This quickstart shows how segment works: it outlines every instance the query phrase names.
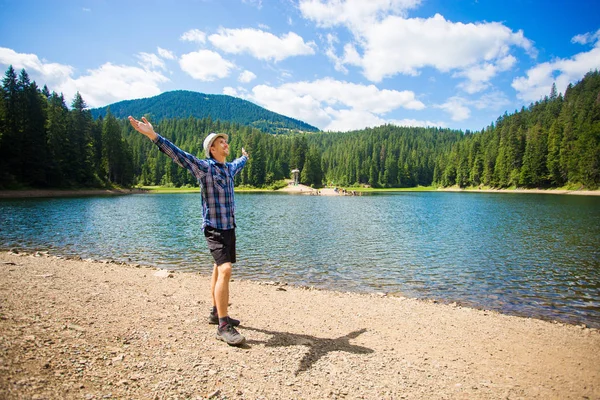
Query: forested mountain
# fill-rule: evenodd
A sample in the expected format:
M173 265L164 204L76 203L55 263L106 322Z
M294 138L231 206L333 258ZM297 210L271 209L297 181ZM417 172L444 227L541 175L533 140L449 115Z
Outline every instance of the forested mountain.
M597 189L600 185L600 74L596 71L587 74L582 81L567 88L564 96L557 94L555 89L545 98L511 115L505 114L489 127L475 133L433 128L411 128L388 125L351 132L272 135L241 123L194 117L156 119L155 130L186 151L202 156L202 141L209 132L217 131L229 133L232 158L240 155L242 145L250 154L250 161L236 178L236 184L262 187L290 177L291 169L301 169L301 182L313 185L332 184L340 186L366 184L376 187L409 187L419 185L474 187L563 187ZM62 95L37 87L24 70L17 76L11 66L4 77L0 94L0 188L33 187L93 187L141 184L145 185L198 186L193 176L175 164L144 136L134 131L126 119L118 119L110 112L95 121L78 93L68 109Z
M583 80L574 86L570 84L563 95L558 94L554 84L549 96L511 115L505 114L498 119L495 125L490 126L479 133L465 135L463 139L453 145L450 151L442 153L436 158L433 183L443 186L457 185L463 187L481 185L500 188L513 187L535 188L542 187L581 186L592 189L600 187L600 73L595 71L587 73Z
M101 108L91 109L92 117L96 118L105 116L108 108L115 117L119 119L126 118L130 115L138 117L145 115L152 121L157 122L164 119L178 119L192 117L201 119L208 118L214 120L227 121L257 128L267 133L278 134L294 131L307 132L315 132L319 129L301 121L278 114L265 109L251 102L227 95L221 95L207 94L189 91L179 90L164 93L150 98L123 101Z

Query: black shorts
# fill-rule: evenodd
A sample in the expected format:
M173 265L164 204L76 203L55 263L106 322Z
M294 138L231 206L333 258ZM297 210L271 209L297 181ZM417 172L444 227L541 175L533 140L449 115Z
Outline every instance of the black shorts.
M236 263L236 242L235 229L225 230L220 230L206 225L204 232L210 252L214 259L217 266L227 263Z

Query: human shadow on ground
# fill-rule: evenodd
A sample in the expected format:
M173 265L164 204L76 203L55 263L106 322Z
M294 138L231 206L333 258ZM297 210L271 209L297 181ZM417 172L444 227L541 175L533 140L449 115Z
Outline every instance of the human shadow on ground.
M283 347L301 345L308 347L308 351L304 356L300 362L299 368L295 373L296 376L303 372L308 371L320 358L333 351L342 351L355 354L369 354L375 351L364 346L353 345L349 343L350 339L354 339L366 331L364 328L334 339L320 338L314 336L272 331L244 326L244 329L271 335L267 341L251 340L245 341L249 344L263 344L268 347Z

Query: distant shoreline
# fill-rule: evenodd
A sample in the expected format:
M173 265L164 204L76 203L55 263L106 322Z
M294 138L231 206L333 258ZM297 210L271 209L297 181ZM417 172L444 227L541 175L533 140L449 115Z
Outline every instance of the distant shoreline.
M154 188L110 189L36 189L14 190L0 190L0 199L37 198L87 197L92 196L114 196L134 194L162 194L185 193L199 193L199 188L167 188L158 187ZM383 189L373 188L346 188L346 192L367 193L421 192L458 192L481 193L507 193L530 194L575 195L592 196L600 196L600 190L578 190L556 189L477 189L470 188L464 189L455 187L445 188L419 187L417 188L387 188ZM243 193L259 192L264 193L291 193L308 195L317 193L327 196L344 196L343 192L335 192L333 188L326 187L318 190L303 185L291 186L278 190L260 189L236 189L236 192Z
M578 190L556 189L471 189L449 188L442 188L435 191L458 192L489 193L499 193L542 194L576 195L596 196L600 196L600 190Z
M459 192L482 193L508 193L531 194L549 194L572 195L600 196L600 190L578 190L556 189L493 189L487 188L483 189L469 188L462 189L457 187L442 188L426 187L404 188L371 188L339 187L337 191L330 187L315 189L301 184L299 185L290 185L287 187L279 190L276 192L284 192L310 195L315 194L330 196L339 196L368 193L383 193L406 192Z
M133 188L135 189L71 189L67 190L57 189L37 189L15 190L0 190L0 199L4 198L8 199L15 198L42 198L65 197L109 196L126 195L133 194L148 193L148 190Z

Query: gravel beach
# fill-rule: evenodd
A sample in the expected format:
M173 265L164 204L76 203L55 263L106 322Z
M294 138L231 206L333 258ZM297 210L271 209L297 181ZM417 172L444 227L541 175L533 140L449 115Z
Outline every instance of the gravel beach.
M215 339L216 326L206 323L209 306L209 277L193 273L172 272L136 265L117 264L109 261L68 259L45 253L32 254L0 252L0 399L460 399L600 399L600 335L597 329L512 316L486 311L401 297L314 290L270 282L263 283L234 280L231 284L231 315L242 320L239 331L246 336L246 344L235 348Z

